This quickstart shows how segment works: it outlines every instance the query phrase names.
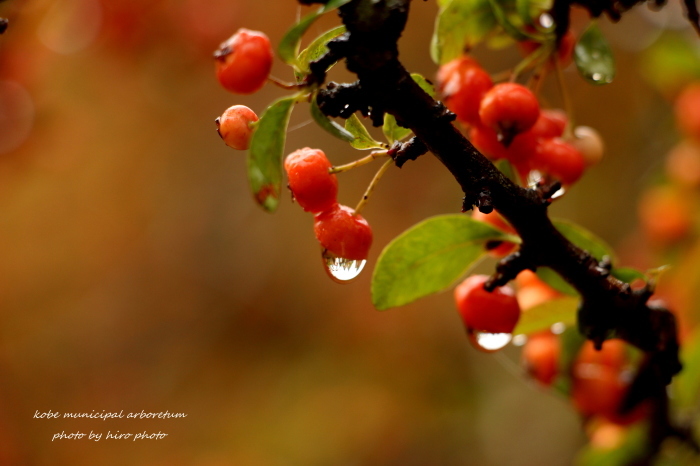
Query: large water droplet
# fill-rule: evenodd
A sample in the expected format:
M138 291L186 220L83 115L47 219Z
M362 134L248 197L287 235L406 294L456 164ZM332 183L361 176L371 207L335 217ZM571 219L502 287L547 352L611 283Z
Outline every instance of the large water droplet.
M512 333L491 333L479 331L468 327L467 331L470 343L477 349L484 352L492 352L497 351L503 348L512 340Z
M323 249L322 256L324 266L329 276L335 281L339 283L346 283L358 276L363 269L366 263L366 260L352 260L339 257L325 249Z

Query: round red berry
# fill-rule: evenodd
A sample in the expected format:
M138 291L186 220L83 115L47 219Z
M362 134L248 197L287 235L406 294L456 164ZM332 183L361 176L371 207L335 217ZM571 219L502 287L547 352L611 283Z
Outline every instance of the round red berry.
M550 386L558 374L558 369L561 350L561 345L558 337L550 331L540 332L529 336L527 341L523 348L522 356L522 363L528 374L540 383L546 386Z
M305 211L315 213L321 212L332 208L336 203L338 187L337 176L328 172L332 166L323 151L306 147L288 155L285 160L284 166L288 179L288 185L293 194L295 199Z
M248 149L253 130L251 123L258 121L258 116L248 107L241 105L236 105L227 109L220 117L215 120L217 127L217 131L220 136L228 146L238 150L246 150Z
M684 89L678 97L675 104L675 112L677 125L685 135L700 141L700 84L696 83L688 86Z
M445 104L457 117L461 121L467 124L474 125L480 123L479 112L479 107L481 100L488 90L494 86L489 74L473 59L467 56L462 56L451 61L440 68L437 75L437 86L442 95Z
M529 130L514 136L507 148L500 140L497 132L490 128L482 125L474 125L470 130L469 137L473 145L486 156L493 160L505 159L514 164L521 164L527 161L533 156L537 144L537 140L533 132Z
M344 205L336 204L330 209L314 216L314 233L323 248L329 252L339 257L350 260L363 260L367 258L373 237L371 228L366 220L352 209Z
M569 119L562 110L550 109L542 109L535 124L531 130L536 137L541 138L548 138L561 137L563 134Z
M215 52L217 77L221 85L226 89L234 93L243 94L249 94L257 91L264 85L269 75L272 66L273 54L270 41L264 33L241 28L227 40L221 44L219 49Z
M549 139L539 139L535 152L530 162L531 168L542 172L560 181L565 185L570 185L576 182L582 175L585 168L585 162L580 152L570 144L559 138L553 138Z
M491 292L485 291L484 286L489 277L485 275L472 275L455 288L454 295L457 307L464 323L468 330L489 333L512 333L520 317L520 308L513 289L508 286L498 287Z
M483 124L498 132L516 134L523 132L531 128L538 119L540 112L539 104L534 94L526 87L516 83L502 83L495 86L484 95L480 105L479 114Z

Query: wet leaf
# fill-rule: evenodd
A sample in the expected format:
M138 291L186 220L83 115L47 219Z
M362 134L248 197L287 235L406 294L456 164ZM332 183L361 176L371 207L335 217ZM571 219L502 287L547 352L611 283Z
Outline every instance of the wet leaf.
M266 211L275 212L279 201L283 176L282 162L288 123L296 98L292 96L279 99L269 106L261 116L253 133L248 154L248 177L253 195L256 200Z
M615 65L614 58L611 47L595 22L592 22L579 39L574 50L574 59L582 77L592 84L600 85L611 83L615 75Z
M642 272L636 269L629 267L622 267L618 268L615 268L611 271L611 275L620 280L626 283L630 284L636 280L640 279L646 282L648 277Z
M504 233L482 222L477 221L466 215L445 215L430 218L414 226L400 235L387 245L380 256L372 277L372 300L377 309L382 310L407 304L417 299L445 289L453 284L486 253L484 245L487 241L496 240L519 242L518 238Z

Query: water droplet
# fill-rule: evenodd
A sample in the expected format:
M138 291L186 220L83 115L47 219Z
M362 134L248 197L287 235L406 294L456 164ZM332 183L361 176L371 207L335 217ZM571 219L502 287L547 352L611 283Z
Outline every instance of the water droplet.
M559 322L552 325L551 325L550 329L553 334L558 335L562 334L566 329L566 325L562 322Z
M497 351L505 347L512 339L512 333L494 333L482 332L474 329L468 328L467 331L470 343L477 349L484 352L492 352Z
M512 340L513 345L518 347L523 346L527 343L528 339L527 335L523 334L518 334L520 335L515 335Z
M363 269L366 263L366 260L352 260L339 257L325 249L323 249L322 256L324 266L329 276L335 281L339 283L346 283L358 276Z
M529 172L527 181L528 187L533 188L537 186L539 182L543 177L541 173L537 170L533 170Z
M561 197L566 193L566 189L562 186L561 188L554 193L551 197L551 199L556 199Z
M591 75L591 79L594 81L598 82L602 80L603 79L603 75L600 73L594 73Z
M541 26L547 29L548 29L554 26L554 22L553 18L550 14L546 13L545 13L540 16L539 21Z

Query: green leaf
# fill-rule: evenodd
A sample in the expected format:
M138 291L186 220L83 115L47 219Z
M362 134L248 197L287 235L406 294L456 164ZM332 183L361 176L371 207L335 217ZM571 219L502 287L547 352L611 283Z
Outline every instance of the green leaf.
M672 387L674 396L673 400L675 405L682 409L687 409L697 407L700 397L700 332L695 331L684 343L681 347L681 360L683 364L683 371L674 378Z
M428 94L433 98L437 97L436 96L436 92L433 84L420 74L418 73L411 73L412 79Z
M330 41L346 32L345 26L338 26L322 34L312 41L311 44L300 53L297 58L296 61L300 74L305 75L309 73L309 64L324 55L328 50L326 45Z
M316 100L316 96L315 95L311 103L311 114L313 118L319 126L334 136L344 141L351 142L355 140L355 136L337 123L331 120L331 119L321 112Z
M611 83L615 75L615 64L612 49L595 22L593 21L580 38L574 49L574 59L581 76L589 82L596 85L601 85Z
M350 143L353 148L361 150L370 149L381 148L385 147L381 143L373 139L366 128L355 114L346 120L345 125L345 129L355 137Z
M605 256L609 257L612 263L615 263L616 259L612 248L604 241L588 230L574 223L567 220L557 219L553 219L553 224L562 235L575 245L588 252L599 261Z
M278 54L285 63L298 66L297 58L301 39L303 35L308 29L321 15L339 7L351 0L331 0L318 10L307 15L300 19L300 21L287 31L280 42L278 48Z
M399 141L410 135L412 131L410 129L399 126L394 116L389 114L385 114L383 127L382 129L385 136L391 145L395 141ZM428 94L433 98L437 96L433 85L428 80L418 73L412 73L411 76L414 81Z
M642 272L636 269L629 267L622 267L618 268L614 268L611 272L611 275L620 280L628 284L640 279L646 282L648 277Z
M548 267L538 267L536 273L539 278L555 290L561 293L571 296L578 296L578 292L556 272L552 269Z
M286 131L291 113L295 102L295 96L280 98L269 106L261 116L253 133L248 153L248 177L253 195L256 200L265 210L272 212L276 211L281 191L282 177L282 161L286 136Z
M579 452L575 461L575 466L618 466L630 464L634 464L636 460L644 458L645 452L648 448L649 428L649 424L641 422L629 426L622 432L623 438L621 444L613 448L594 447L592 444L585 445Z
M522 312L520 320L513 333L516 334L530 334L549 329L552 325L560 322L569 325L574 325L576 321L577 310L579 302L579 298L567 296L559 298L553 299Z
M519 186L523 184L518 173L514 168L512 164L506 159L500 159L496 161L495 160L494 164L498 170L502 172L506 177Z
M382 129L383 133L387 139L390 144L403 139L412 133L410 129L399 126L394 116L386 113L384 117L384 123Z
M664 93L669 94L677 92L684 84L700 78L700 55L696 46L680 34L667 31L663 33L659 39L642 53L639 63L644 77Z
M443 2L436 18L435 27L431 42L430 54L434 62L439 65L446 63L462 54L464 50L472 48L498 25L489 0L449 0Z
M516 40L519 41L530 39L535 37L535 36L527 32L520 26L511 21L508 14L502 7L498 0L489 0L495 17L499 25L510 36Z
M377 309L382 310L407 304L417 299L443 290L451 285L458 279L486 253L484 245L487 241L496 240L519 242L519 238L504 233L482 222L477 221L466 215L445 215L430 218L414 226L397 237L385 247L379 258L373 274L371 286L373 303Z
M614 264L615 258L612 248L601 239L589 231L578 225L565 220L558 219L552 221L554 225L560 233L575 245L588 252L599 261L605 256L609 257ZM564 280L553 270L547 267L538 267L537 274L539 278L556 290L567 295L575 296L578 294L574 288Z

